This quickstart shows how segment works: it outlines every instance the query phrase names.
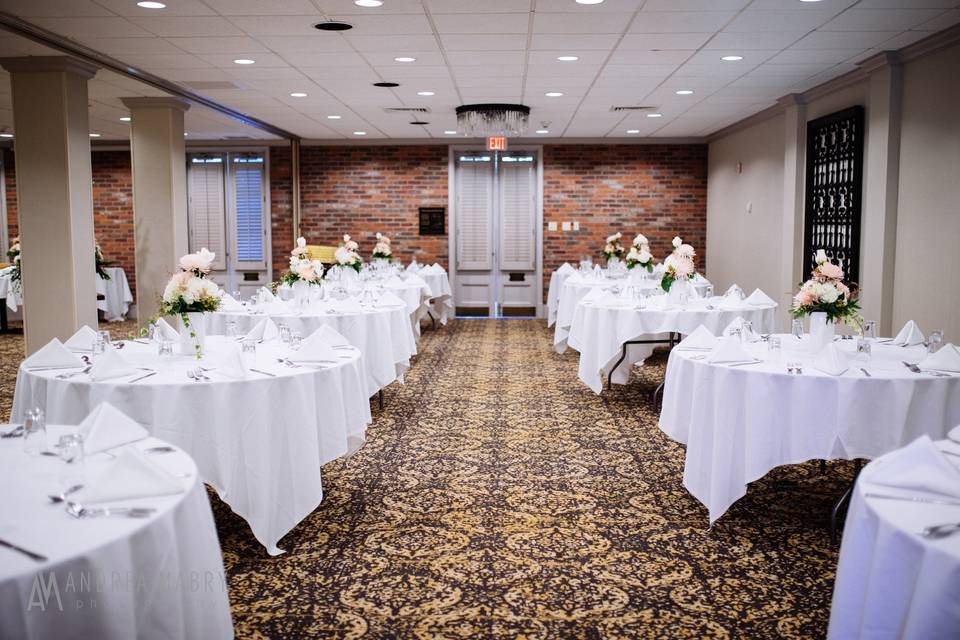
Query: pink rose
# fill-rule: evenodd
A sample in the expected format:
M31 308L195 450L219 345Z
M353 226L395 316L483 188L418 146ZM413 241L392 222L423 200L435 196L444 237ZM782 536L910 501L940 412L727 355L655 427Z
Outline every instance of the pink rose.
M814 302L814 298L813 294L808 291L800 291L794 298L797 307L801 307L810 305Z
M835 279L842 279L844 275L843 269L839 266L828 262L825 262L818 267L822 275L828 278Z

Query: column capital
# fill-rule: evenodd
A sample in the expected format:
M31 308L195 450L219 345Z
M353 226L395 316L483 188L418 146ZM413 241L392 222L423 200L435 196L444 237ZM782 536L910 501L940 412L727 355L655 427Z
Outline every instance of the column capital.
M858 68L863 72L869 74L886 67L896 67L901 64L900 57L896 51L881 51L881 52L859 63Z
M125 97L121 98L122 103L131 110L144 109L172 109L186 112L191 106L190 102L182 98L170 96L160 96L156 97Z
M807 101L804 95L800 93L791 93L780 97L777 101L778 105L785 108L796 105L805 105Z
M20 57L6 57L0 58L0 66L10 73L53 72L71 73L87 79L91 78L98 72L99 67L76 58L65 56L24 56Z

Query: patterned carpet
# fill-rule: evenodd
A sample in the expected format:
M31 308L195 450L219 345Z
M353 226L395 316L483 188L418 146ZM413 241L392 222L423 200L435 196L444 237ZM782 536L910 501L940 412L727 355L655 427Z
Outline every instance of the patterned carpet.
M824 525L830 506L849 480L851 465L833 462L824 476L813 463L778 469L760 481L710 531L705 510L681 487L683 448L659 432L649 393L663 377L663 353L628 385L596 397L576 379L577 354L556 355L543 321L519 320L460 320L443 329L426 332L406 385L388 388L386 410L376 413L366 444L355 456L324 467L324 504L279 543L289 553L270 559L253 539L246 524L215 498L213 502L228 575L237 638L582 638L653 637L803 638L824 636L837 558ZM8 411L19 341L0 337L0 410Z

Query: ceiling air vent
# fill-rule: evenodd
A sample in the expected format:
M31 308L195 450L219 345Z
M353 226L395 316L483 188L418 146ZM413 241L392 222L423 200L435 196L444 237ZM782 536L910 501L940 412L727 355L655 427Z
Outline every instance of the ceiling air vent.
M623 112L644 111L656 109L654 106L611 106L610 111L613 112Z
M423 114L430 113L430 109L422 107L387 107L383 110L388 113L408 113Z
M181 83L193 89L202 91L205 90L227 90L240 89L240 87L233 83L228 81L191 81L188 82Z

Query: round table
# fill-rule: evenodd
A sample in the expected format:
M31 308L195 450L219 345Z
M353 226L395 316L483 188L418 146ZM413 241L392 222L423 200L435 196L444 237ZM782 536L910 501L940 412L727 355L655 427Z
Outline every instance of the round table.
M144 519L120 518L76 519L48 501L47 495L60 493L64 489L60 479L65 464L57 458L24 454L20 438L0 439L0 466L4 471L4 506L0 513L0 539L47 557L41 563L0 545L0 638L108 638L159 637L232 638L233 632L221 553L211 509L193 460L181 450L150 457L155 463L184 481L185 491L181 494L122 501L122 505L155 508L158 512ZM106 452L87 456L86 475L97 474L113 460ZM76 428L50 424L47 437L51 440ZM167 444L153 437L129 445L140 449Z
M929 539L918 534L923 528L939 524L960 522L960 500L953 500L954 504L938 504L874 497L878 495L951 501L945 497L925 495L909 489L874 484L884 478L884 463L899 451L871 462L861 472L854 491L845 526L832 604L828 638L838 640L849 638L898 638L918 640L933 638L956 638L960 632L960 533L942 539ZM960 442L946 440L934 443L917 443L947 452L939 463L957 467L957 486L960 487Z
M427 284L430 291L429 311L433 317L440 321L441 325L446 325L450 317L455 313L451 287L447 272L441 268L438 270L432 267L426 267L414 273Z
M631 364L644 361L658 345L654 343L626 344L637 340L666 341L670 333L689 334L702 324L715 335L719 335L737 317L752 322L755 331L763 333L772 331L775 321L776 304L756 305L741 303L730 305L717 298L691 300L681 307L671 304L666 294L644 299L642 310L636 306L634 301L623 297L616 302L594 303L582 300L577 306L568 339L569 346L580 353L578 376L598 395L602 390L602 375L608 375L612 383L626 384Z
M255 367L271 375L251 371L246 379L231 379L215 371L231 340L221 336L207 336L204 360L179 355L159 360L155 345L128 340L120 353L133 365L154 369L158 374L134 383L131 376L93 383L86 374L66 379L56 378L63 370L29 371L20 365L12 410L13 421L21 422L26 411L36 406L44 408L49 422L78 425L99 403L107 401L155 435L181 447L195 459L203 480L214 487L226 503L248 522L254 535L272 556L283 552L275 544L318 506L322 498L321 465L356 451L364 443L366 426L371 420L369 397L360 351L345 352L339 365L289 368L276 360L291 355L287 347L274 340L258 344ZM186 373L199 366L214 369L205 373L209 381L195 382Z
M406 306L415 336L420 337L420 320L426 316L430 308L431 290L425 280L416 274L407 274L405 280L395 279L390 279L372 282L376 286L380 286L390 291L403 300Z
M331 326L364 355L362 364L365 374L367 395L371 396L403 376L410 365L410 360L418 351L406 308L399 306L384 307L364 306L360 312L338 312L336 303L318 303L301 310L292 302L276 302L257 308L245 309L241 311L223 311L210 314L208 331L215 334L225 334L227 320L236 321L238 331L246 333L266 316L276 323L284 323L305 338L322 326Z
M855 340L839 340L835 342L850 360L850 369L838 377L815 370L808 336L781 335L782 353L780 360L768 360L768 343L762 341L744 345L748 353L764 362L739 366L707 363L704 353L673 348L668 361L660 427L671 438L687 446L683 484L708 510L711 524L747 491L747 485L776 467L816 459L876 458L925 434L941 439L960 419L960 375L938 376L910 371L902 362L917 363L926 352L923 346L901 347L875 340L870 364L855 354ZM803 373L793 376L786 371L786 362L799 362Z

